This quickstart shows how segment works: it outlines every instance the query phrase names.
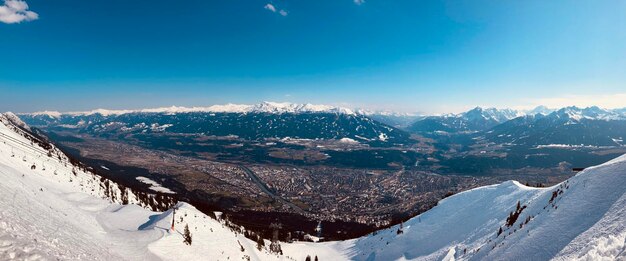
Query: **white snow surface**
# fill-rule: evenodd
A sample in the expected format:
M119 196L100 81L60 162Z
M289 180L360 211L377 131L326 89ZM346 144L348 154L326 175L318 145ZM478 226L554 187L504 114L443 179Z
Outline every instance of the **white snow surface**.
M339 142L347 144L358 144L359 142L353 139L349 138L341 138L339 141Z
M150 189L154 191L158 192L174 194L176 193L167 188L162 186L161 184L157 182L146 177L138 176L140 177L136 177L137 180L145 184L150 185Z
M304 260L307 255L318 256L320 260L595 260L626 260L626 155L604 164L586 169L567 181L549 188L532 188L513 181L466 191L440 201L438 206L404 223L402 233L398 234L398 225L361 238L344 241L316 243L301 242L281 244L284 254L280 256L269 253L266 247L260 251L256 249L256 243L202 213L189 204L182 202L177 205L175 229L171 231L172 210L154 213L135 204L134 195L129 195L130 205L121 205L104 198L99 177L91 173L73 169L65 157L47 157L37 145L33 145L4 116L0 115L0 242L0 260L247 260ZM521 214L511 227L504 225L511 212L516 211L518 201L522 207ZM182 233L185 225L189 225L193 241L190 246L183 243ZM500 227L504 230L498 237L497 232Z

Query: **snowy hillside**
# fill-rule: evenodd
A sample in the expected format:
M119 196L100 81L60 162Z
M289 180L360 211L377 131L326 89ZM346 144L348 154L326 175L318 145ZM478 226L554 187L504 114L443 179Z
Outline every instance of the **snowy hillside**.
M403 233L397 234L399 226L351 242L346 249L354 260L464 260L468 259L491 260L570 260L574 259L589 260L626 260L626 155L605 164L587 169L564 183L548 188L531 188L514 181L467 191L441 201L438 206L403 224Z
M530 188L513 181L463 192L442 200L438 206L404 223L362 238L338 242L312 243L280 243L283 255L269 253L270 242L265 240L259 250L256 242L243 236L245 230L239 227L229 228L223 220L215 220L185 203L178 203L176 212L154 197L130 190L92 174L87 167L74 163L54 147L29 134L12 115L1 115L0 120L0 220L0 259L130 260L305 260L307 255L324 260L516 260L626 259L626 155L605 164L587 169L564 183L548 188ZM192 237L192 245L183 243L184 225L189 227ZM174 230L170 229L172 219L176 220ZM153 209L168 209L162 212Z
M140 197L127 189L101 178L82 168L72 165L69 159L54 147L38 145L37 138L20 129L7 116L0 114L0 195L0 260L10 259L25 260L160 260L303 260L309 254L296 244L284 247L284 253L280 258L268 251L269 241L258 251L257 243L242 236L243 228L230 228L223 222L211 218L185 203L177 203L175 230L171 230L173 210L155 212L139 206L144 205ZM192 246L182 243L185 224L189 226L192 237ZM339 254L327 249L316 254L327 261ZM318 246L305 247L313 252ZM121 206L122 200L130 204Z

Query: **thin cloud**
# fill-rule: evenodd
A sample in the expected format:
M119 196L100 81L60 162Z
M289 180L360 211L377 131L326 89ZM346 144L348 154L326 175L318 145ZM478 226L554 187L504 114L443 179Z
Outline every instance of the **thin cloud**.
M28 4L24 1L18 0L5 0L4 5L0 5L0 22L10 24L16 23L20 23L26 21L30 21L37 20L39 16L38 14L32 11L28 10L29 8Z
M353 0L353 1L356 5L360 5L366 2L364 1L366 0Z
M271 12L280 14L282 16L287 16L288 14L288 12L286 10L282 9L278 10L273 4L269 3L264 6L264 9L271 11Z
M273 5L269 3L264 6L265 9L275 13L277 11L274 5Z

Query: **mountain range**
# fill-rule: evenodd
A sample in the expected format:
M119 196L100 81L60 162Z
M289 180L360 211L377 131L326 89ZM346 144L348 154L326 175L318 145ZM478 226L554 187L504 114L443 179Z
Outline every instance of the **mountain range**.
M412 132L430 135L466 134L498 144L507 144L528 146L551 145L590 146L623 146L623 138L626 133L626 115L623 109L608 110L593 106L587 108L567 107L556 110L550 112L544 108L539 108L525 112L506 110L476 108L465 113L440 116L432 116L416 122L407 129Z
M401 129L405 129L413 123L419 120L426 118L427 116L411 113L401 113L389 111L382 111L360 110L356 110L356 113L364 115L372 119L391 126Z
M424 116L387 112L376 112L321 105L264 102L253 105L236 105L232 104L190 108L175 107L135 110L99 110L67 113L45 112L19 114L20 118L29 125L56 131L68 130L104 137L121 137L125 135L143 135L152 133L193 134L222 137L236 137L247 140L259 141L275 139L346 140L377 147L388 147L415 144L413 133L433 138L440 144L458 143L463 146L470 146L479 141L520 146L531 148L539 146L581 147L590 146L599 147L622 146L626 130L626 109L607 110L595 106L586 108L568 107L553 110L542 106L526 111L477 107L464 113L435 116ZM456 135L451 142L449 135Z
M201 134L211 136L234 136L249 140L280 139L288 138L303 139L349 139L376 146L385 146L410 143L409 134L396 128L371 119L364 115L344 108L320 105L263 102L255 105L220 105L192 108L174 107L138 110L98 110L83 112L60 113L56 112L42 112L19 115L21 119L30 125L58 129L72 129L96 135L122 135L136 133L162 132L184 134Z
M529 187L514 181L469 190L443 199L436 207L405 222L356 239L320 243L302 242L284 242L255 238L247 233L244 227L230 223L219 213L202 213L189 203L168 201L166 195L133 189L98 176L93 168L71 159L44 138L31 131L25 123L10 115L0 115L0 196L0 202L0 255L17 259L164 260L304 260L308 258L323 260L493 260L623 260L626 256L626 155L595 167L588 168L569 179L552 187L540 188ZM152 186L159 186L159 181L151 181Z
M529 115L511 120L495 127L489 131L482 134L489 140L498 143L504 143L534 146L546 145L585 146L624 146L623 139L626 135L626 115L613 111L603 110L597 107L584 108L568 107L556 111L547 115Z
M266 102L268 101L257 104L248 105L246 104L234 104L216 105L205 107L182 107L176 106L156 108L147 109L125 110L117 110L99 109L88 111L71 112L45 111L30 113L29 114L34 116L43 115L53 118L58 118L63 115L78 116L85 116L97 114L104 116L138 113L158 113L171 114L197 112L222 113L311 113L330 113L355 114L355 112L346 108L327 105L301 104L282 102Z
M457 114L448 114L440 116L430 116L415 122L406 129L414 132L423 133L437 132L446 133L474 132L485 131L505 122L522 117L562 119L568 119L562 123L576 123L583 119L588 120L621 121L626 119L626 109L613 109L615 110L602 109L596 106L585 108L581 108L573 106L559 109L549 109L544 106L539 106L534 109L525 111L507 109L485 108L477 107L469 111Z
M512 119L524 115L517 111L509 109L502 109L502 110L491 108L484 109L480 107L477 107L473 109L459 114L448 114L440 116L432 116L419 120L408 127L408 130L415 132L468 132L485 130Z

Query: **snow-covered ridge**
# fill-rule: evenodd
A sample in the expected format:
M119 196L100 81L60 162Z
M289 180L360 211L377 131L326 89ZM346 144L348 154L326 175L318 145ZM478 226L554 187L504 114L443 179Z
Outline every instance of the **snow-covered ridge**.
M498 122L502 122L526 115L534 115L535 110L527 111L517 110L505 108L501 109L492 107L486 108L480 107L476 107L470 110L460 113L450 113L441 115L440 117L447 118L460 118L468 120L472 120L480 118L484 120L492 120Z
M586 119L593 120L626 120L626 109L605 109L595 106L583 108L572 106L556 109L548 108L544 106L539 106L531 110L517 110L505 108L501 109L492 107L488 108L476 107L468 111L460 113L450 113L439 116L445 118L461 118L469 120L479 118L501 122L524 116L533 116L537 115L548 116L553 115L557 117L567 117L574 120Z
M571 106L560 109L551 114L557 117L562 118L567 118L575 121L579 121L583 119L594 120L626 120L626 114L620 110L609 110L600 108L596 106L584 108L574 107L576 106Z
M358 109L357 108L356 113L363 115L369 116L374 115L386 116L405 117L412 117L423 116L423 115L415 113L401 112L392 111L388 110L374 110L362 109Z
M356 114L353 110L346 108L327 105L301 104L284 102L285 103L273 102L262 102L262 103L250 105L242 104L236 104L214 105L206 107L182 107L176 106L156 108L131 110L116 110L98 109L89 111L75 112L41 111L43 112L25 113L23 115L42 116L48 116L53 118L57 118L63 115L78 116L82 116L98 114L105 116L118 115L134 113L162 113L169 114L197 112L220 113L274 113L278 114L283 113L330 113L347 114L351 115Z
M386 116L405 117L428 116L411 113L396 112L387 110L381 110L353 109L342 107L327 105L303 104L284 102L264 102L256 104L234 104L230 103L222 105L215 105L204 107L183 107L177 106L143 109L121 110L98 109L87 111L70 112L48 111L44 111L29 113L21 113L17 115L46 116L53 118L58 118L64 115L75 116L85 116L99 114L105 116L118 115L134 113L162 113L169 114L199 112L216 113L286 113L332 113L370 116L375 115ZM548 115L555 113L564 113L568 114L574 119L581 119L622 120L626 119L626 108L620 109L603 109L595 106L586 108L581 108L574 106L567 107L559 109L548 108L544 106L539 106L531 110L517 110L506 108L498 108L490 107L486 108L480 107L476 107L468 111L460 113L452 113L433 115L434 117L453 118L460 118L469 119L479 117L489 120L500 122L523 116Z

